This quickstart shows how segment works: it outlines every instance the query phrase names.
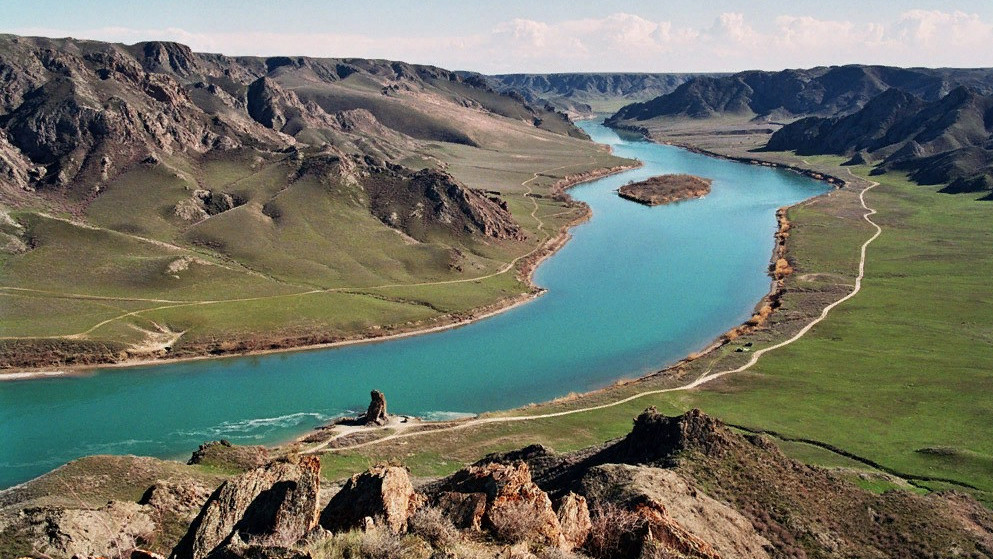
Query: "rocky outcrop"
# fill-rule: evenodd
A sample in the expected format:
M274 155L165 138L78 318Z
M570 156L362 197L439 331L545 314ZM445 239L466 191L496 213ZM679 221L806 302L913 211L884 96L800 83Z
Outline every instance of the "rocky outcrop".
M486 512L487 502L487 495L481 492L477 493L463 493L452 491L441 491L435 495L433 504L458 528L475 532L483 531L483 518Z
M473 496L469 498L478 502L479 496L485 497L485 509L478 523L482 527L492 532L499 538L513 542L523 540L544 542L549 545L559 545L563 537L561 525L548 495L533 482L528 465L522 462L509 465L494 463L469 467L458 472L445 480L439 488L439 494L454 493ZM453 497L443 497L450 502Z
M137 504L114 501L99 509L37 508L22 511L18 524L22 540L32 541L35 552L54 557L69 557L118 556L131 551L139 541L155 530L156 526L147 508Z
M387 412L387 403L384 394L377 390L373 390L370 395L371 401L363 420L366 424L384 425L389 422L389 416Z
M556 512L562 535L562 547L566 549L573 549L582 547L589 536L592 526L590 513L587 503L587 499L583 496L571 492L557 502Z
M408 520L423 502L423 497L415 493L407 469L394 466L377 466L363 473L352 476L343 487L330 501L320 515L320 525L329 531L346 531L350 529L364 527L367 519L380 519L391 532L397 534L406 530Z
M265 546L290 546L316 526L318 509L317 502L320 480L320 463L317 457L303 457L298 463L276 462L234 478L222 484L210 497L184 537L169 556L173 559L202 559L232 543Z
M192 454L187 464L192 465L199 464L228 467L243 470L249 470L261 467L269 463L271 459L268 450L261 446L252 446L232 445L229 441L223 439L216 441L209 441L202 444Z
M370 176L363 183L370 196L372 213L387 225L402 230L415 239L427 241L437 232L445 230L459 235L474 234L497 239L524 240L524 234L511 215L505 202L460 184L451 176L441 171L425 169L412 174L399 167L388 165L381 167L374 167Z
M284 89L273 79L263 76L249 86L247 92L247 109L251 117L257 122L268 128L293 135L308 126L329 126L333 124L329 116L316 104L302 102L293 91Z
M592 501L599 503L615 503L637 512L651 525L653 536L658 540L664 536L674 542L686 542L686 547L702 548L698 542L704 542L717 554L726 559L759 559L769 557L770 542L757 534L750 521L737 511L699 491L677 472L659 468L611 464L592 468L582 479L582 492Z
M344 546L360 556L399 556L414 548L422 557L473 550L474 555L527 557L573 550L596 559L619 557L666 557L715 559L786 557L989 556L993 534L993 513L967 495L956 493L867 492L832 472L792 461L764 436L743 436L697 410L667 418L651 408L640 414L630 435L594 448L560 454L539 445L491 456L450 476L424 485L417 493L405 468L381 465L349 479L320 515L320 529L316 526L319 461L311 456L296 463L278 461L226 481L197 509L207 490L195 483L154 483L138 504L117 502L98 508L26 507L9 516L12 494L0 494L0 536L0 543L16 545L15 552L57 558L127 555L155 559L171 521L189 523L191 510L200 510L171 558L304 559L336 555ZM30 484L17 492L33 493ZM73 483L64 473L58 481Z
M174 207L174 215L187 222L196 223L214 215L227 211L243 204L245 202L234 195L224 192L217 192L205 189L196 189L190 198L181 201Z

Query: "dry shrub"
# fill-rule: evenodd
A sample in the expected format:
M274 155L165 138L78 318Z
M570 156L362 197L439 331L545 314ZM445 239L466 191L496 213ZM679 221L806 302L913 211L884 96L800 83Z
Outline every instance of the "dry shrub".
M497 508L489 513L496 539L512 544L530 542L534 540L543 540L544 521L536 515L534 507L525 502L518 501L516 502L504 502Z
M785 258L780 258L775 262L774 271L774 277L778 279L782 279L789 275L793 272L793 268Z
M631 556L636 553L640 547L641 534L645 526L645 520L634 512L613 504L607 504L596 509L592 516L592 526L589 537L584 549L593 557L597 559L606 559Z
M551 546L547 546L536 552L537 559L586 559L588 556L572 552L565 551L557 547Z
M409 520L409 533L419 536L435 548L449 548L460 539L460 534L451 521L436 507L427 506L418 510Z
M430 546L420 538L411 536L403 537L394 534L385 527L377 526L367 531L353 530L345 533L329 534L324 538L308 543L305 550L311 553L313 559L428 559L431 555Z

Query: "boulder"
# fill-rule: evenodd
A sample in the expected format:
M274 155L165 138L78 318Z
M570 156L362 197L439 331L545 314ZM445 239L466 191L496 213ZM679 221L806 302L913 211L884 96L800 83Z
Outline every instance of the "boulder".
M298 463L274 462L226 481L213 493L171 555L171 559L202 559L230 542L240 540L252 545L269 546L290 546L316 526L318 509L317 504L320 476L320 460L316 457L302 457Z
M481 524L504 540L519 541L525 540L550 545L559 545L561 536L561 528L550 499L532 480L529 468L525 462L517 462L509 465L498 463L470 466L454 474L442 484L440 494L446 492L469 494L483 494L486 498L486 507Z
M192 522L212 493L210 489L193 480L187 480L181 483L175 482L159 481L147 490L140 500L138 504L146 505L160 516L171 515Z
M117 556L126 554L136 546L137 542L155 530L156 525L143 506L133 503L114 501L99 509L33 508L23 510L18 523L20 531L27 541L34 542L35 551L46 556L65 557Z
M387 405L385 397L383 393L374 389L371 393L371 401L363 421L367 424L385 425L389 421L389 417L387 413Z
M381 465L351 477L342 488L329 502L320 515L320 525L329 531L338 532L364 527L366 518L382 518L386 526L391 532L398 534L406 530L409 518L423 502L423 498L415 492L407 470L401 467Z
M615 464L592 467L583 478L581 483L583 492L591 502L616 504L634 511L646 522L654 540L679 549L695 550L696 556L708 556L716 554L726 559L769 558L770 542L756 532L751 522L736 510L708 496L691 485L679 473L665 469Z
M583 547L590 533L592 525L589 509L585 497L570 492L566 496L559 500L556 512L562 536L560 547L567 550Z
M434 504L457 528L478 531L482 531L482 520L486 510L487 498L485 493L472 493L442 492L436 496Z

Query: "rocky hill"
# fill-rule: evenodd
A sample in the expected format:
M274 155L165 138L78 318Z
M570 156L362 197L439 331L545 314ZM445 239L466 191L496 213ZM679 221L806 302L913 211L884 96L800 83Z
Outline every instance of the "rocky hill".
M531 212L531 203L508 205L506 192L523 197L522 181L549 167L581 172L621 163L595 145L561 113L494 90L480 80L435 67L379 60L290 57L232 57L194 52L179 43L151 42L126 45L90 41L0 35L0 286L140 299L202 299L207 289L213 298L261 297L322 287L358 287L460 279L462 270L495 271L504 263L538 248L541 238L522 229L511 212ZM234 332L252 347L329 341L368 327L385 326L385 316L412 325L434 301L384 312L382 293L354 308L358 313L320 321L282 321L261 338L246 323L222 324L216 315L127 321L131 325L76 337L80 303L18 300L8 325L23 324L30 330L0 328L0 366L25 366L119 360L124 353L173 351L172 332L184 332L179 347L200 335L194 354ZM550 171L531 188L544 189L566 174ZM35 320L47 316L39 341ZM497 302L476 297L475 306Z
M677 417L664 417L651 408L636 418L630 435L600 446L566 454L535 446L489 456L446 477L432 480L413 480L401 465L379 465L330 487L321 476L321 459L290 454L265 463L265 453L254 453L263 462L245 462L246 450L218 445L198 451L200 458L233 454L239 459L220 468L240 467L245 473L228 477L219 486L190 465L185 483L177 481L176 466L159 468L159 475L172 477L149 483L155 474L147 458L93 457L85 470L73 464L19 488L0 493L0 542L8 554L55 558L109 556L171 559L377 557L666 557L712 559L780 557L993 557L993 513L958 492L921 495L901 489L879 494L860 489L840 474L794 462L763 436L743 436L696 410ZM44 495L45 487L54 483L73 489L75 498ZM102 459L102 472L127 471L127 482L91 474ZM137 502L118 495L141 494ZM107 494L119 497L98 503Z
M980 94L960 86L938 101L926 102L910 94L894 89L879 95L858 112L844 117L828 118L809 117L788 125L773 134L765 149L773 151L794 150L800 155L833 154L852 157L852 163L874 163L878 172L894 169L909 172L912 179L923 184L948 184L946 190L950 192L981 192L993 189L993 96Z
M398 100L406 91L438 96L439 100L513 118L530 120L535 126L582 138L582 133L559 115L499 94L444 69L396 62L343 59L229 57L195 53L182 44L154 42L126 46L90 41L4 36L0 36L0 128L1 172L20 189L72 189L78 199L88 195L87 191L120 175L126 168L150 156L181 154L191 156L249 148L277 151L300 143L337 145L336 136L354 142L357 136L376 139L395 150L403 149L402 138L479 145L471 131ZM366 149L363 154L384 155L389 149Z
M893 87L928 101L938 100L958 86L967 86L983 94L993 93L993 69L954 69L902 68L879 66L848 65L805 69L793 69L776 72L762 71L748 71L720 77L703 76L687 81L672 92L647 101L626 106L612 116L609 122L615 125L635 126L645 121L657 118L705 118L724 116L772 121L790 120L804 116L831 116L848 114L859 110L874 97Z
M610 73L557 73L553 74L511 74L484 76L485 81L497 91L505 93L516 92L530 103L547 104L574 115L589 115L608 106L646 100L674 91L680 85L703 74Z

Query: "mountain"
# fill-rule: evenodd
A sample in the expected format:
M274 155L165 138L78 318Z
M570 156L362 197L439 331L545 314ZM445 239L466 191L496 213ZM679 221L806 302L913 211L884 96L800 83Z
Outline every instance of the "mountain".
M958 87L940 99L929 102L895 88L880 94L858 111L847 116L830 118L809 117L785 126L772 135L765 149L771 151L795 150L799 155L833 154L853 157L853 162L875 162L877 173L890 169L908 171L912 179L923 184L948 184L946 190L950 192L993 191L993 95L983 95L965 87Z
M804 116L829 116L849 114L858 111L870 100L888 89L895 88L928 101L937 100L959 86L967 86L982 94L993 94L993 69L955 69L901 68L881 66L847 65L806 69L790 69L777 72L761 71L748 71L720 77L702 76L689 80L670 93L622 108L608 121L616 125L632 125L655 118L708 118L722 115L767 121L790 120Z
M546 235L530 215L535 204L568 206L566 201L526 197L525 181L539 196L565 176L616 166L622 162L592 143L564 114L523 101L519 95L498 93L481 81L435 67L380 60L291 57L237 57L198 53L178 43L152 42L124 45L82 40L0 36L0 287L17 291L0 328L0 363L42 364L72 359L117 360L132 351L170 351L198 338L199 353L229 337L265 346L331 341L390 324L409 326L432 315L456 314L530 289L521 281L511 290L455 285L453 291L481 292L467 298L413 295L351 294L352 301L327 302L273 322L272 316L286 311L274 297L323 289L426 283L492 274L541 245ZM57 299L63 293L124 299L192 301L261 297L250 319L204 307L177 315L121 318L82 299ZM111 326L80 334L107 318ZM259 332L280 332L275 339L258 339ZM515 213L525 217L530 229L521 227ZM177 346L170 332L185 332ZM44 300L22 296L29 289Z
M311 145L350 143L358 136L381 137L386 129L393 131L393 142L364 150L376 155L389 155L399 135L421 140L479 145L464 128L403 101L401 92L427 92L450 104L458 104L509 118L530 120L538 128L582 138L583 134L560 115L528 105L462 79L454 73L437 68L397 62L339 59L229 57L197 54L184 45L156 42L124 46L96 42L1 36L0 64L3 87L0 108L2 172L22 186L61 187L74 183L78 189L91 180L108 180L154 151L202 154L211 151L258 147L274 151L297 144L286 136ZM359 110L370 126L381 124L385 128L360 130L346 122L350 112Z
M557 73L553 74L510 74L483 76L487 84L497 91L505 93L515 92L521 95L527 102L542 105L547 104L571 114L587 115L610 108L614 110L623 103L646 100L671 92L682 84L703 74L606 73Z

